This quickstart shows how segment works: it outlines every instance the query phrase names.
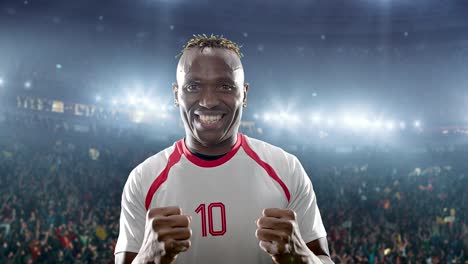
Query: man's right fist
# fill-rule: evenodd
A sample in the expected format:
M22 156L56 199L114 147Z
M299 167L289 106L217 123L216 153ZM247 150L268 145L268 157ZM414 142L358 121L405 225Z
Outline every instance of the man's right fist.
M132 263L144 263L153 262L157 264L164 264L173 263L179 253L182 252L187 251L191 244L189 239L190 239L192 232L189 226L191 220L191 216L183 215L181 208L173 206L175 207L163 207L150 209L147 213L146 218L145 233L143 242L138 254Z

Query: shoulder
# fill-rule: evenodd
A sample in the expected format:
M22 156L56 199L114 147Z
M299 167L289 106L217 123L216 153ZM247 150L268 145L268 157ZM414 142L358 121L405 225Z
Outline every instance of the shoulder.
M305 186L311 185L311 181L298 158L294 155L286 151L281 148L260 140L251 138L245 136L245 146L246 152L252 151L259 157L255 158L255 155L247 153L251 158L256 159L257 163L268 171L269 171L270 176L275 175L280 181L284 183L290 196L291 197L295 197L301 193L301 189Z
M245 150L247 152L251 151L258 155L259 159L267 163L271 166L276 167L286 167L286 169L292 169L295 165L294 163L298 161L296 156L292 154L287 152L281 148L277 146L271 144L264 141L248 137L244 135L246 146Z
M168 147L149 157L142 162L136 167L140 167L143 173L153 173L156 171L164 169L169 162L171 158L171 155L176 154L177 156L177 149L176 144L175 142L172 146Z
M251 138L245 136L245 140L244 149L247 155L257 162L260 166L264 168L270 176L278 182L283 188L286 194L288 200L296 195L298 187L306 180L306 176L301 164L295 155L287 152L281 148L260 140Z
M177 151L176 142L171 146L166 148L147 158L142 162L137 165L131 172L127 181L128 182L132 182L136 185L141 186L141 190L144 192L148 189L154 180L165 168L169 162L170 158L173 153Z

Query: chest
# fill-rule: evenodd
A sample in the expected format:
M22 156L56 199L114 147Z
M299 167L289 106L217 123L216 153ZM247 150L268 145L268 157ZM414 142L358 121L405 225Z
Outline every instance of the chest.
M266 171L255 163L247 159L236 163L229 163L218 167L210 168L205 168L196 166L188 162L182 162L169 171L167 179L158 189L151 202L151 207L171 206L177 205L186 210L185 213L196 213L198 207L203 204L222 203L227 211L238 212L260 211L264 208L273 207L285 207L287 202L284 192L278 182L268 175Z
M180 263L229 263L225 260L231 260L238 264L240 260L244 263L271 263L271 258L259 248L255 232L257 227L255 221L261 217L263 209L272 207L283 208L287 207L287 200L283 191L278 183L270 177L266 171L256 164L245 161L242 166L228 164L214 168L204 168L182 163L178 166L173 167L169 173L167 180L163 183L155 194L151 203L151 207L178 206L182 208L183 214L192 216L191 226L192 232L192 248L181 257Z

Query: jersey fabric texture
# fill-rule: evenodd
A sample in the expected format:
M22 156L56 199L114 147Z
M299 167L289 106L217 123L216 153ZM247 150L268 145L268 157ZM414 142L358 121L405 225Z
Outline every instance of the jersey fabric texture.
M173 206L181 207L183 214L192 216L191 226L192 231L191 246L189 250L178 255L176 263L272 263L271 257L259 247L259 242L255 235L257 219L261 217L264 208L288 208L295 211L302 238L306 243L327 236L321 217L311 181L296 157L279 148L259 140L254 139L238 133L236 143L227 154L217 160L203 160L192 154L186 147L183 138L171 146L147 159L132 170L124 187L121 204L120 229L115 254L126 251L138 252L143 241L144 231L147 211L151 208Z

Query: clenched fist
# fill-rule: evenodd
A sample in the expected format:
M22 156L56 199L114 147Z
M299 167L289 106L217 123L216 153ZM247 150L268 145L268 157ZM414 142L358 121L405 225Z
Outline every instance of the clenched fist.
M162 264L173 263L179 253L187 251L191 244L189 240L192 234L192 231L189 226L190 225L191 217L186 215L182 215L182 210L178 207L163 207L151 209L147 212L144 239L138 254L132 263L144 263L153 262L157 264Z
M259 244L261 248L271 256L274 262L278 264L289 263L309 263L312 256L311 252L302 238L297 224L295 212L289 209L269 208L263 210L263 216L257 220L257 224L256 237L260 240Z

